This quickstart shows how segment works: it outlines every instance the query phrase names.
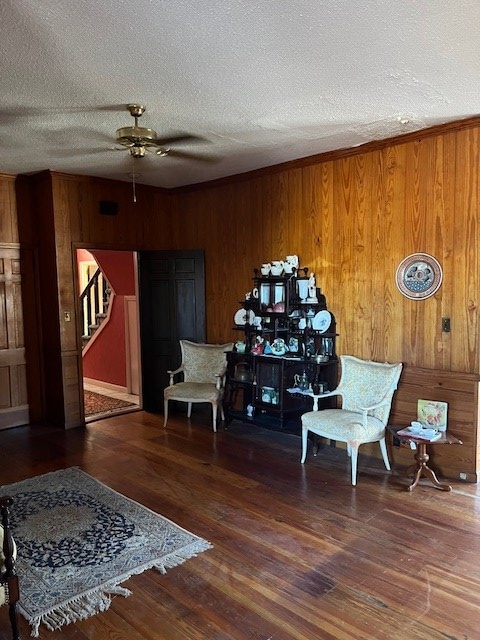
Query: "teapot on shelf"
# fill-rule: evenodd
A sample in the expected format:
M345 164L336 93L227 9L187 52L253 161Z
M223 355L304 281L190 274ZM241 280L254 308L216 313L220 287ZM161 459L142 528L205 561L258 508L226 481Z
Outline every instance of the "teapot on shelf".
M241 354L245 353L246 347L246 345L244 341L238 340L235 344L235 348L237 353L241 353Z
M295 374L294 377L294 386L300 388L298 389L303 390L307 391L308 390L310 386L310 382L307 374L305 370L302 374Z
M282 356L287 352L288 348L283 338L276 338L273 342L271 346L271 353L274 355L278 356Z
M292 274L293 272L298 270L299 262L298 256L294 255L290 256L286 256L286 258L284 262L284 268L285 274Z

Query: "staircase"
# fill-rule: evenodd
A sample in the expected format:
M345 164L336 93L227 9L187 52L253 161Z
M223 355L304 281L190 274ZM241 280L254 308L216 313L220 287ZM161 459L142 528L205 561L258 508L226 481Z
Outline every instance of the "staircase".
M100 268L98 268L88 282L80 296L82 320L82 349L84 349L107 316L111 293L111 289L108 282Z

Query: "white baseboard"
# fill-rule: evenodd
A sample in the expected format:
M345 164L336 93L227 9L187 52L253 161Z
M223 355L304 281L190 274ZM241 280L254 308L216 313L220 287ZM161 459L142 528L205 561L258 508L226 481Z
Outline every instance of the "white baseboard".
M114 384L99 380L92 379L84 377L83 379L84 383L90 384L107 389L123 393L128 393L127 387Z

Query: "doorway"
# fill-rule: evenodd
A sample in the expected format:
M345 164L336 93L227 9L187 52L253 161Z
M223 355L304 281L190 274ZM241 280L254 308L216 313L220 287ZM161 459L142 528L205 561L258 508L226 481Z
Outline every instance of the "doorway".
M97 249L77 249L78 281L80 285L82 324L82 344L83 390L85 421L89 422L129 411L139 410L142 406L138 296L137 257L134 252Z

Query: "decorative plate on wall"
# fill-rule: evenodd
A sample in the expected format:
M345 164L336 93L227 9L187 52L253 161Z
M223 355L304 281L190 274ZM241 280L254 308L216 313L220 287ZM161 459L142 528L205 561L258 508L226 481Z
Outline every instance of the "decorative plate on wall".
M443 277L442 267L439 263L433 256L423 253L415 253L404 258L397 268L396 275L396 283L399 290L406 297L412 299L425 299L435 294L441 285Z

